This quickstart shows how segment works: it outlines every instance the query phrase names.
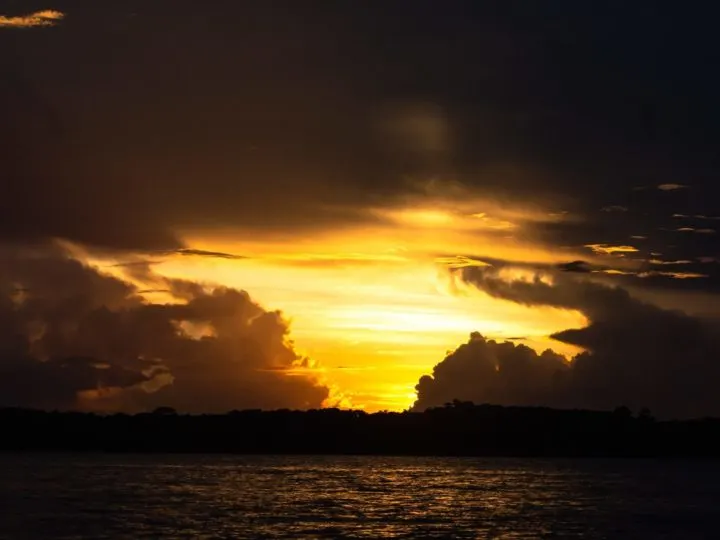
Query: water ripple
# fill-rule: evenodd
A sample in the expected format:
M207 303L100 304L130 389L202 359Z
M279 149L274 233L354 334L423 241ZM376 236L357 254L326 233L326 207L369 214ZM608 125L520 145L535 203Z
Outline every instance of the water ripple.
M715 536L714 512L720 497L720 468L717 464L643 461L553 461L508 459L399 458L371 457L175 456L4 456L0 456L0 539L110 539L159 538L175 539L314 538L453 538L492 539L569 538L603 539L630 538L689 539Z

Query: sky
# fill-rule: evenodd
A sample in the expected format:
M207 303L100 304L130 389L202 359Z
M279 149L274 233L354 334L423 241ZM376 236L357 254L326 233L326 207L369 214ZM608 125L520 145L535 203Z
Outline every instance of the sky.
M718 352L720 231L718 43L713 26L719 11L709 4L684 7L671 2L521 1L264 2L0 0L0 322L0 405L129 412L165 405L193 413L248 408L352 407L367 410L421 410L457 399L508 404L603 408L625 405L672 417L720 414Z

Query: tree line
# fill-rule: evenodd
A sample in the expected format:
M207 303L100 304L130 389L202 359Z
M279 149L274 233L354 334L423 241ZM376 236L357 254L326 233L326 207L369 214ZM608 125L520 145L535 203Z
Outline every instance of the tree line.
M421 412L387 412L367 413L356 410L322 409L305 411L281 410L270 411L254 410L233 411L222 415L185 415L164 406L150 413L106 415L74 412L50 412L22 409L0 409L0 451L218 453L273 454L351 454L475 456L614 457L720 457L720 419L658 421L646 410L635 415L624 406L612 411L564 410L541 407L509 407L456 401L445 406Z

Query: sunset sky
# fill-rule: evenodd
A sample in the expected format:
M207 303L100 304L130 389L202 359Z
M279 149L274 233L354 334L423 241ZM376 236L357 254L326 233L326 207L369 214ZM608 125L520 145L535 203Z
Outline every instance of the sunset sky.
M193 413L255 408L340 406L377 410L419 409L457 399L503 403L598 407L647 406L670 417L720 412L719 376L720 193L717 8L677 11L664 2L553 2L397 1L379 2L61 0L48 2L0 1L0 291L0 405L131 412L166 404Z

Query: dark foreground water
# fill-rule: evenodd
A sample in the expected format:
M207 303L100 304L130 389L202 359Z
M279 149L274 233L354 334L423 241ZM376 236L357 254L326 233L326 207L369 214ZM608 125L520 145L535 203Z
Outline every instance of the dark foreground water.
M0 539L269 538L624 538L720 538L720 466L712 463L629 461L350 457L107 456L55 455L16 456L0 455Z

